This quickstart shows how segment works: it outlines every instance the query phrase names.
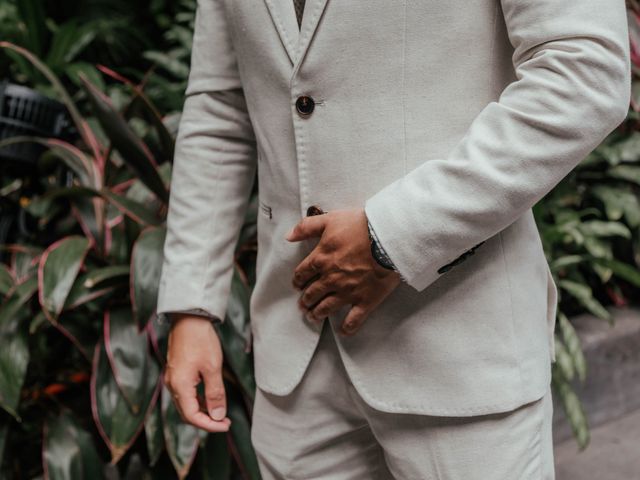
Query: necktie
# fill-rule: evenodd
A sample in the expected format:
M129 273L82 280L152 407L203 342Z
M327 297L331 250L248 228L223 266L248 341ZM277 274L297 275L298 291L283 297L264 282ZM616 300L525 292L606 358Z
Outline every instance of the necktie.
M302 18L305 2L305 0L293 0L294 6L295 11L299 28L300 28L301 24Z

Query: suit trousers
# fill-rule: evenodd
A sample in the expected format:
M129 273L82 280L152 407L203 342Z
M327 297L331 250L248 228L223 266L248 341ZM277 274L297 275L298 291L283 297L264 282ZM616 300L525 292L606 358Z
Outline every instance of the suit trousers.
M540 399L504 413L465 417L448 417L386 412L374 409L365 402L352 384L341 360L332 323L325 319L316 351L301 381L291 393L284 396L274 395L257 388L252 415L251 439L263 479L309 480L313 479L350 480L400 479L409 480L550 480L555 479L552 443L552 406L551 389ZM407 381L411 381L411 366L407 364Z

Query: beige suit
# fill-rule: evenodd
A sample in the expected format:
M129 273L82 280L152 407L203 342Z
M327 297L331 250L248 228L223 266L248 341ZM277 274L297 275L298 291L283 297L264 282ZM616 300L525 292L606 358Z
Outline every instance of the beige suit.
M531 208L626 117L630 94L630 60L624 0L583 0L576 2L545 0L366 0L307 0L300 35L290 0L200 0L187 96L177 144L158 313L196 308L224 318L230 289L233 255L256 168L259 180L261 209L258 218L257 280L250 303L257 386L272 395L287 395L299 384L315 350L321 329L307 322L296 304L299 294L291 285L292 271L317 242L286 242L284 235L315 204L326 210L363 206L381 242L407 281L386 298L354 336L338 339L339 353L355 388L369 406L387 412L464 416L504 412L541 398L549 387L557 293L546 262ZM296 101L306 94L316 105L310 114L298 111ZM329 318L334 326L346 315L347 308ZM462 255L464 260L447 270L442 268ZM462 254L484 240L472 256Z

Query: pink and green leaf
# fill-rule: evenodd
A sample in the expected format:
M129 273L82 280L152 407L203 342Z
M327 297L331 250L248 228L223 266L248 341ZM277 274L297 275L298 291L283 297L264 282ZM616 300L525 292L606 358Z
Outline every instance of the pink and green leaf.
M110 450L112 458L111 463L116 464L129 449L142 430L145 422L152 410L161 388L160 369L155 362L150 362L149 374L144 377L145 402L141 409L135 415L131 410L123 395L114 377L105 347L104 342L99 342L94 350L92 374L90 387L92 414L96 425L101 436Z
M131 262L130 293L134 315L139 329L143 329L155 311L163 256L163 249L166 232L164 227L152 227L144 230L137 239L132 250Z
M68 236L57 241L47 248L41 257L38 268L38 284L40 305L50 321L55 323L63 309L67 298L75 280L79 273L90 246L89 239L78 236Z

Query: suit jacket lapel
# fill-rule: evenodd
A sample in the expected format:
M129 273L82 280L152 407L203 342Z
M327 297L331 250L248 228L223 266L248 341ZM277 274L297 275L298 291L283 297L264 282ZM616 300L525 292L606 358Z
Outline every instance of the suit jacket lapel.
M298 27L293 4L293 0L264 0L270 13L272 20L291 63L295 72L304 56L315 33L320 19L328 0L306 0L306 3L300 29Z

